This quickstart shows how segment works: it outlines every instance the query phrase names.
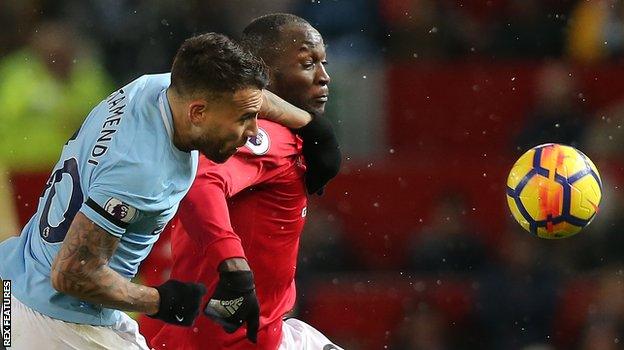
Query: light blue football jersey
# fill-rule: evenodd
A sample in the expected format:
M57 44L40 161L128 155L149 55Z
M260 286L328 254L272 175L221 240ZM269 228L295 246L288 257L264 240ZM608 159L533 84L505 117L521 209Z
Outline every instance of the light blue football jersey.
M166 95L166 90L170 83L170 74L144 75L112 94L93 109L77 132L63 147L61 156L45 186L36 212L18 237L12 238L0 244L0 278L12 280L14 296L26 305L48 316L70 322L95 325L111 325L120 317L120 312L82 301L52 289L50 277L51 265L60 248L74 216L78 211L121 240L108 266L130 280L136 274L140 263L148 254L166 224L174 215L180 201L188 190L195 176L198 158L197 152L181 152L172 143L173 122L171 110Z

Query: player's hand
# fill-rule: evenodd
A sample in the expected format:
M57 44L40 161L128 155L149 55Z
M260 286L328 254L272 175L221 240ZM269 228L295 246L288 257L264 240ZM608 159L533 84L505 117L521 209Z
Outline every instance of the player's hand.
M330 122L324 117L317 116L309 123L305 126L295 131L303 140L303 153L306 163L305 183L308 194L322 194L324 187L328 181L335 177L339 173L342 158L336 135Z
M224 271L220 273L220 278L215 291L210 300L205 307L204 313L213 320L222 326L227 333L233 333L246 322L247 326L247 337L252 343L257 343L257 334L259 326L259 317L260 313L259 304L256 295L252 271Z
M309 123L312 119L312 116L307 112L287 102L280 97L268 90L264 89L263 92L263 101L259 113L259 117L262 118L273 121L292 129L297 129L302 127Z
M202 296L206 293L206 289L204 285L190 282L183 282L175 280L168 280L162 285L155 287L158 291L160 295L160 302L159 311L153 315L148 315L149 317L156 318L168 323L185 326L190 326L199 314Z

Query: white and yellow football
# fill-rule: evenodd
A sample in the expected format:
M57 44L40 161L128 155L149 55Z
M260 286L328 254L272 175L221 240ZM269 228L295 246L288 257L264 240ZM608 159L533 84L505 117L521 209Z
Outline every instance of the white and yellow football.
M529 150L521 156L511 169L507 181L507 202L513 216L524 229L539 237L549 239L556 239L568 237L577 233L593 220L598 211L602 195L602 184L597 168L589 158L577 149L564 145L551 143L537 146Z

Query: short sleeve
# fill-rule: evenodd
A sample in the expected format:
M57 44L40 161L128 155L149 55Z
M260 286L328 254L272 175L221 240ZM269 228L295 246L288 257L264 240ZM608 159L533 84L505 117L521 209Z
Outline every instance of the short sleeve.
M158 169L157 163L148 155L142 155L136 150L126 151L129 147L117 144L110 148L106 157L101 159L96 168L91 175L91 180L88 188L85 192L85 201L80 211L94 222L114 235L121 238L129 225L145 214L155 215L171 206L167 198L163 197L162 188L159 184L165 183L168 179L164 178L166 173L163 169ZM160 163L161 168L166 165Z
M120 238L125 233L128 226L138 215L139 211L134 207L120 199L101 192L92 192L80 209L82 213L99 226L103 228L113 235Z

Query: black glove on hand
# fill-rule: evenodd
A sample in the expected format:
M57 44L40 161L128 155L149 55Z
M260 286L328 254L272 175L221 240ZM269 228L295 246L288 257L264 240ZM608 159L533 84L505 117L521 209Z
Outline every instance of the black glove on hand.
M234 333L245 321L247 324L247 337L251 342L256 343L259 324L259 317L260 313L259 304L256 296L252 271L227 271L225 272L220 272L220 278L215 291L205 308L204 313L217 323L220 324L227 333Z
M306 163L305 185L309 194L322 194L323 189L327 182L337 175L339 171L342 157L335 133L329 120L324 117L315 116L307 125L294 131L303 138L303 153Z
M206 287L202 284L182 282L175 280L169 280L159 286L155 287L158 291L160 295L160 302L159 311L153 315L147 315L150 317L162 320L168 323L185 326L190 326L198 315L201 303L202 296L206 293Z

